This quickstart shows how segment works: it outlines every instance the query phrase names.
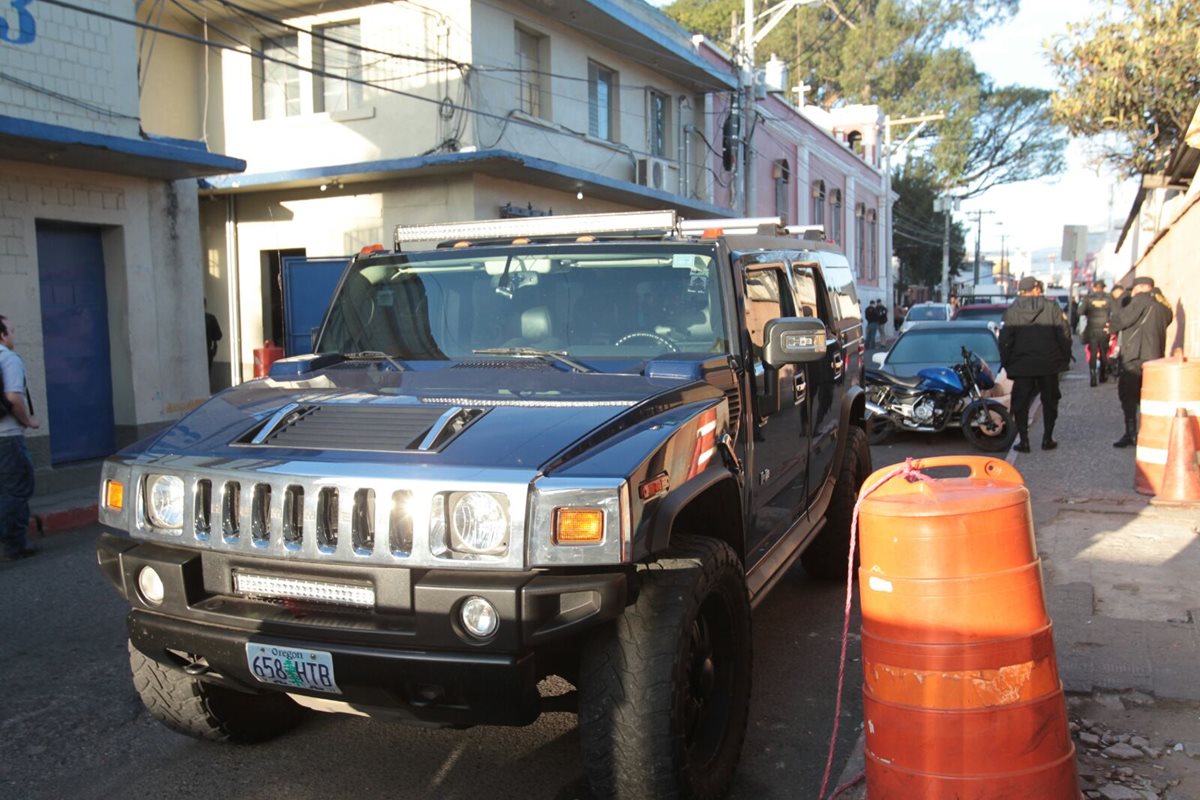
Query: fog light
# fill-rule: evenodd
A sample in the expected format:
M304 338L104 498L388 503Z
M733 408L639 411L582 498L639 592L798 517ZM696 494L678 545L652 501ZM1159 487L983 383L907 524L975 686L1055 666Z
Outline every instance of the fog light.
M165 595L165 588L160 576L154 568L145 565L138 573L137 582L140 593L143 599L149 604L157 606L163 602Z
M468 597L462 604L460 610L461 623L468 634L478 639L488 639L496 632L499 622L498 614L494 606L486 599L476 596Z

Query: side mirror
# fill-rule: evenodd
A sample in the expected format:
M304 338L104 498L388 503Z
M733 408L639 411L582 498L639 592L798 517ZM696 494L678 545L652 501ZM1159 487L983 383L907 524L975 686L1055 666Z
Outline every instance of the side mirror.
M877 367L883 367L886 356L886 352L874 352L871 357L872 363Z
M813 362L825 357L827 350L827 336L825 324L820 319L800 317L784 317L768 321L764 327L764 340L763 363L772 368L778 368L784 365Z

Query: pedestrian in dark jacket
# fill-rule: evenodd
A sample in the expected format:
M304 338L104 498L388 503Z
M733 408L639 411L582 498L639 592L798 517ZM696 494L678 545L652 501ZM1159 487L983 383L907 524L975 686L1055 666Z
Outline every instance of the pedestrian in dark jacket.
M1013 381L1012 408L1019 439L1014 449L1020 452L1029 452L1028 433L1028 417L1033 398L1040 394L1043 407L1043 431L1042 450L1052 450L1058 445L1053 436L1060 396L1059 373L1069 369L1072 337L1068 320L1059 304L1042 296L1042 284L1030 275L1019 282L1019 295L1006 310L999 336L1001 364Z
M1166 299L1156 289L1153 279L1148 277L1136 277L1133 282L1128 305L1114 309L1109 328L1120 336L1120 358L1121 371L1118 381L1118 393L1124 414L1125 434L1112 445L1122 449L1136 444L1138 429L1137 415L1142 383L1142 369L1145 362L1165 357L1166 331L1173 319L1173 313Z
M1080 337L1088 350L1088 364L1090 376L1090 386L1094 387L1107 381L1108 371L1108 353L1110 337L1108 323L1113 304L1105 289L1105 281L1097 280L1092 283L1092 292L1078 305L1078 315L1087 319Z

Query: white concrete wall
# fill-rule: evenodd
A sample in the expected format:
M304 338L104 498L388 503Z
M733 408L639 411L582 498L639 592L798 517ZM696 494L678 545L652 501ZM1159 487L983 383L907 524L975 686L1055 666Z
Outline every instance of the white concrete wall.
M73 223L100 227L105 264L115 424L129 433L179 417L208 397L201 302L201 276L195 183L190 181L172 183L0 161L0 312L13 319L20 330L18 347L27 365L31 393L36 409L47 408L36 228L39 221ZM49 437L52 423L42 414L44 425L34 438Z
M0 114L110 135L133 137L138 136L137 47L136 29L88 14L34 1L19 12L5 2L1 17L8 23L8 41L0 41L0 63L11 80L0 79ZM128 18L133 17L135 0L77 0L78 5ZM21 31L22 15L32 38L24 43L14 43Z

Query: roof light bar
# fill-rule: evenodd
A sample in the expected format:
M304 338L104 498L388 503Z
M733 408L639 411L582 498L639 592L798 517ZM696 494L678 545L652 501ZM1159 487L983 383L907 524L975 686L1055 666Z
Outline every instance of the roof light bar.
M798 235L807 240L825 241L826 238L824 226L820 224L814 225L790 225L785 227L786 233L793 235Z
M676 212L672 210L628 212L487 220L482 221L421 225L397 225L394 236L397 249L404 242L431 242L535 238L621 233L647 233L667 235L676 231L677 219Z
M684 220L679 223L680 232L685 235L695 236L700 235L706 230L713 229L721 229L726 234L751 234L768 233L774 236L782 225L782 217L756 217L754 218L720 218ZM766 227L766 231L761 230Z

